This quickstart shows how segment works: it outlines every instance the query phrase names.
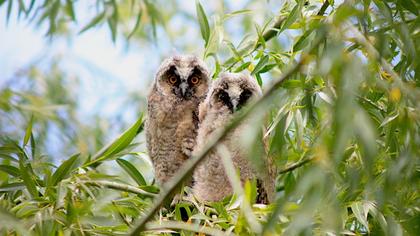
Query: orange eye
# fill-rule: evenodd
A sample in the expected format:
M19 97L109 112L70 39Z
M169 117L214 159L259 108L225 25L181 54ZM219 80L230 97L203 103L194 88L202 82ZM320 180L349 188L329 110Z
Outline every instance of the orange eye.
M197 84L199 82L199 78L195 76L191 78L190 81L192 84Z
M172 76L169 77L169 81L171 84L175 84L177 82L177 78L176 77L172 75Z

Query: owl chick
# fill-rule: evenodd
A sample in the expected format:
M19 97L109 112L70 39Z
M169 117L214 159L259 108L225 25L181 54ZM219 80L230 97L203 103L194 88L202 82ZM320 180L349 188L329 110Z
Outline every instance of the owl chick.
M197 137L197 144L193 152L196 153L205 146L206 142L213 133L223 127L230 122L235 112L245 105L251 100L261 96L262 93L260 88L253 78L249 75L237 73L223 73L212 85L205 100L200 104L199 111L199 116L200 122ZM193 191L198 200L207 202L220 201L225 197L232 194L232 188L224 168L221 158L217 152L212 150L197 167L193 175L194 181ZM274 181L271 181L267 175L263 174L258 174L251 166L249 160L244 152L246 148L238 142L245 135L244 130L251 125L245 121L227 135L219 144L224 145L228 150L233 163L235 167L239 172L242 184L247 180L257 179L258 195L257 203L268 203L274 192Z
M156 76L150 93L148 96L148 113L145 127L146 135L147 148L155 169L155 177L158 183L162 184L169 180L191 154L195 143L198 125L198 105L205 97L207 93L209 84L209 72L204 62L195 56L189 55L179 55L168 58L161 64Z

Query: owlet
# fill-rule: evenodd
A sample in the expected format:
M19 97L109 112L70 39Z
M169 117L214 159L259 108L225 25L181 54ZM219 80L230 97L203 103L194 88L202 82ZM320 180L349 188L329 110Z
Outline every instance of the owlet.
M239 73L225 73L220 75L220 78L214 81L205 100L200 104L199 111L199 115L200 121L197 138L197 144L194 150L195 153L205 146L207 140L212 136L214 132L219 130L229 123L236 112L250 101L259 97L262 93L260 88L254 79L250 75ZM274 178L267 173L257 173L256 169L252 167L249 157L247 157L246 148L240 141L246 134L247 128L250 128L251 124L246 120L225 136L225 138L218 143L225 146L229 152L230 156L235 167L239 173L242 184L247 180L257 179L258 196L256 202L263 203L267 203L272 200L274 192ZM193 191L195 196L202 201L208 202L219 201L233 192L232 187L227 176L219 153L215 149L211 151L197 167L193 175L194 181ZM262 157L263 166L268 170L268 162Z
M209 85L209 72L204 62L195 56L189 55L177 55L166 59L160 66L148 97L148 113L145 128L148 153L153 163L155 171L155 176L159 184L163 184L172 177L181 166L190 156L194 146L198 125L198 104L203 101L207 93Z

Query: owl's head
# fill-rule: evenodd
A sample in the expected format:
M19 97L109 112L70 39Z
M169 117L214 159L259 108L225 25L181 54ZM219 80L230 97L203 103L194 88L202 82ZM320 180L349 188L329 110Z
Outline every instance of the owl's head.
M166 58L161 65L156 76L156 87L163 95L177 98L183 100L189 100L192 98L204 98L207 94L209 83L209 72L204 62L196 56L190 55L178 55Z
M233 113L251 101L251 100L261 96L262 92L260 87L256 82L250 75L242 73L222 73L218 79L214 81L209 93L207 104L212 108L220 111L228 111L231 113Z

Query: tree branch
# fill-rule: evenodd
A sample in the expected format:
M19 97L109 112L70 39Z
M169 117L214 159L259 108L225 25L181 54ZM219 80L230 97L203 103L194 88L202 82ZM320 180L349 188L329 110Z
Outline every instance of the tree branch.
M148 230L156 230L173 229L184 230L198 233L202 233L207 235L220 236L233 235L231 234L227 234L223 231L205 226L201 226L197 224L190 224L182 222L174 221L160 221L158 222L151 222L147 224L146 223L145 229Z
M329 0L325 0L318 13L316 14L319 16L325 15L324 14L326 10L330 5L330 4Z
M279 171L278 174L284 174L292 171L312 161L314 159L312 158L308 158L303 160L292 164L282 170Z
M100 187L105 187L113 189L118 190L139 194L146 196L153 197L157 196L157 194L151 193L143 190L134 186L116 182L104 180L84 180L79 182L82 183L99 186Z
M217 144L221 140L231 131L238 126L240 122L250 115L254 111L258 108L265 106L267 101L273 96L275 91L281 86L283 82L299 71L306 62L308 55L303 54L300 58L300 60L288 69L286 71L279 79L277 79L258 101L245 108L234 117L233 121L228 124L224 129L212 136L206 146L201 150L199 154L188 159L177 173L167 184L163 186L162 191L155 201L153 205L140 220L136 225L130 235L138 235L144 228L146 224L155 214L166 199L171 193L175 191L178 186L190 176L195 168L204 158ZM319 30L320 35L314 40L313 45L308 53L312 52L321 42L324 38L327 31L323 26Z

